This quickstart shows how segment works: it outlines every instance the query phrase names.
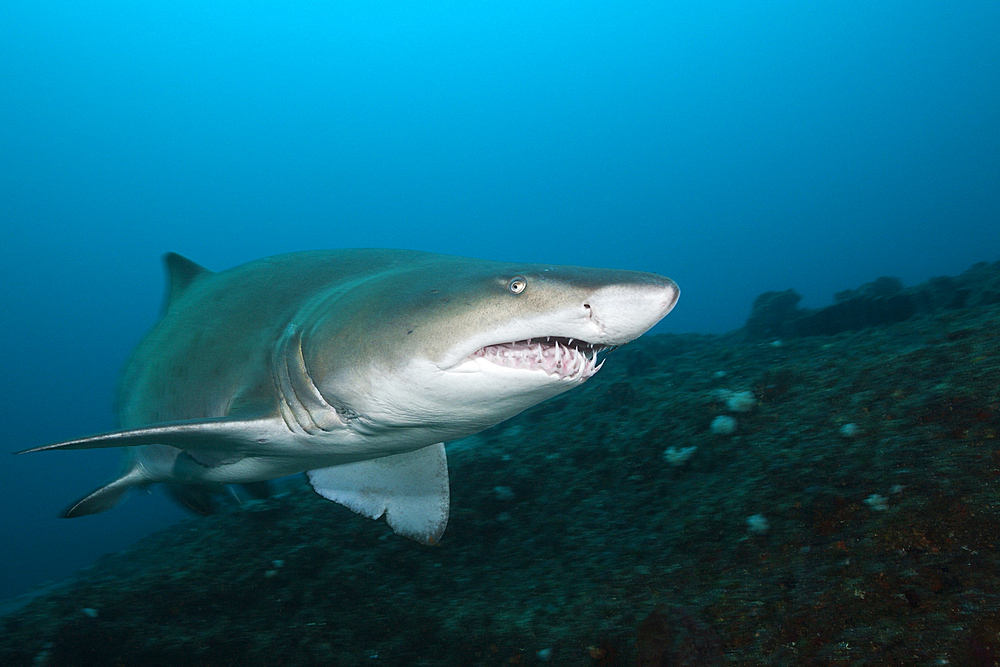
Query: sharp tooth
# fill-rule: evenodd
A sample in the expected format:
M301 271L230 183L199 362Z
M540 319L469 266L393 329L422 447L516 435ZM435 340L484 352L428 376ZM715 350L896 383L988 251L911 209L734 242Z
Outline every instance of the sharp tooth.
M574 341L574 339L573 338L569 338L569 343L567 344L572 345Z

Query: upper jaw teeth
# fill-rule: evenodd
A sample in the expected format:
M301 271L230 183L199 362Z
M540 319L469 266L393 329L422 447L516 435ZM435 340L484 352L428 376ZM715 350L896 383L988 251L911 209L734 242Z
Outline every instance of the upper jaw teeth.
M598 364L598 354L604 347L569 338L548 337L543 339L531 339L487 346L475 351L473 357L481 357L504 367L528 370L542 370L559 378L583 380L595 374L603 364L603 359Z

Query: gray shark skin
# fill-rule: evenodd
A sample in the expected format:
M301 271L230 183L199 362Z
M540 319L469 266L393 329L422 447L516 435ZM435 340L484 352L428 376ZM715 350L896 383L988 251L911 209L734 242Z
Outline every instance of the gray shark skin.
M165 255L170 287L163 317L140 343L124 369L119 406L120 430L25 451L126 447L125 473L73 505L63 516L74 517L110 510L131 487L162 482L193 509L208 512L207 493L223 484L250 484L305 471L316 492L372 519L384 515L394 532L431 545L444 533L449 511L449 487L444 441L469 436L586 381L600 368L598 354L640 336L673 309L680 291L669 278L647 273L566 266L506 263L403 250L355 249L296 253L266 258L216 274L176 254Z

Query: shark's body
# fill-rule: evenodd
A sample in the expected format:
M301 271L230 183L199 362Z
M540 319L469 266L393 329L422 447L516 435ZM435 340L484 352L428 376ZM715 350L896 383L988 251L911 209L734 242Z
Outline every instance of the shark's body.
M125 368L119 408L121 431L28 450L128 447L126 473L69 508L66 517L109 510L131 486L166 481L179 499L196 509L207 509L208 491L222 484L250 484L306 470L316 492L375 519L383 514L396 532L429 544L439 540L448 517L448 476L443 441L471 435L583 382L597 371L597 353L638 337L671 310L680 292L672 281L654 274L561 266L509 264L411 251L363 249L296 253L263 259L216 274L175 254L166 255L170 284L164 316L139 345Z

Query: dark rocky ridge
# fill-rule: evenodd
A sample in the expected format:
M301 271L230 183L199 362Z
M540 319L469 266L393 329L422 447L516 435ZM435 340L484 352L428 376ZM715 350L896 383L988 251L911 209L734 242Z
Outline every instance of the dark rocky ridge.
M614 352L602 372L584 386L475 437L475 447L457 447L450 453L453 493L451 523L441 544L429 549L391 534L383 523L360 518L295 483L286 495L240 511L185 521L95 565L77 579L1 619L0 666L219 665L246 667L281 665L991 665L1000 659L1000 361L1000 304L990 298L1000 264L978 265L952 282L966 292L960 308L947 298L896 323L833 335L783 336L781 343L740 340L741 336L667 335L647 337ZM748 412L727 412L724 391L752 391L758 403ZM724 413L738 421L734 435L714 434L708 424ZM669 448L698 447L688 462L673 466L663 454ZM749 531L747 517L765 515L769 531Z
M854 290L846 290L835 295L835 304L817 309L802 309L797 306L802 297L793 290L763 293L755 300L743 333L750 341L798 336L829 335L904 321L918 314L971 307L981 307L1000 303L1000 262L991 263L984 262L974 265L958 277L937 277L907 289L897 277L881 277Z

